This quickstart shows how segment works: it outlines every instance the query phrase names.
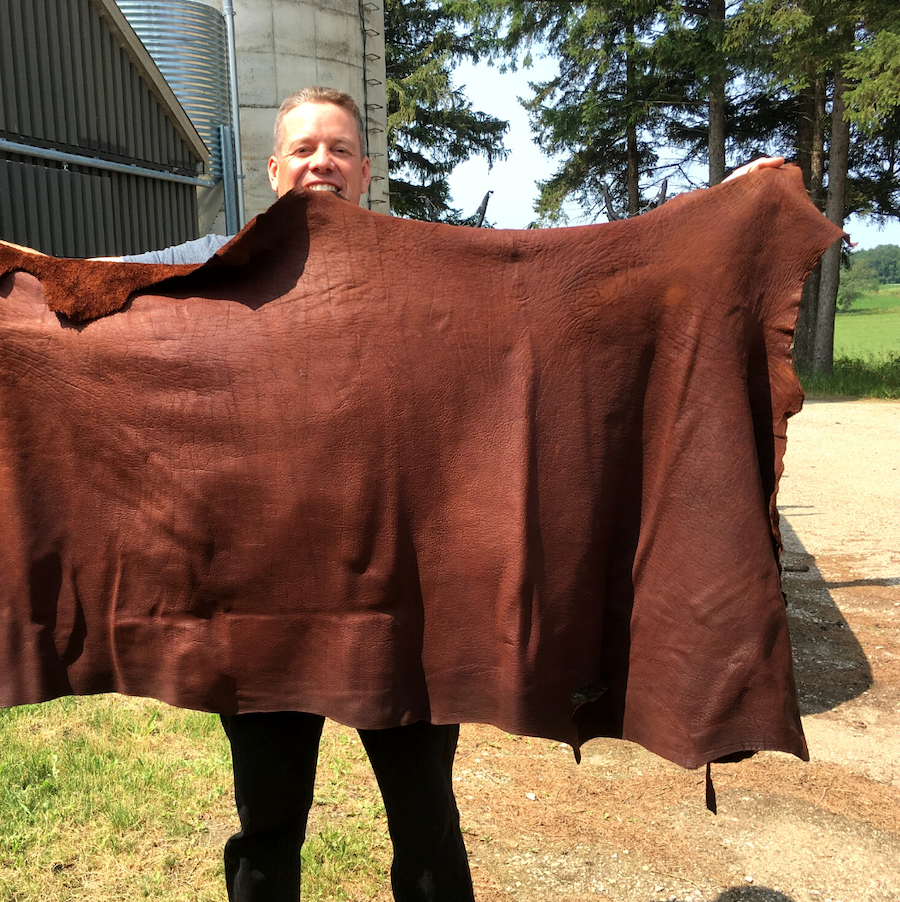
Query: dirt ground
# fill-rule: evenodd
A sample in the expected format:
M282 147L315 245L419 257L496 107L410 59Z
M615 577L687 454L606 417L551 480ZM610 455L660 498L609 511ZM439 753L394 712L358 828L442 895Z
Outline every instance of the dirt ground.
M900 447L900 404L893 402L809 402L789 426L789 446L780 498L785 538L785 580L803 716L811 753L809 764L781 754L762 753L742 764L713 766L719 814L706 811L703 772L686 772L629 743L596 740L585 746L582 765L574 765L570 748L539 740L511 737L487 727L464 726L456 770L457 791L479 902L662 902L862 902L900 899Z

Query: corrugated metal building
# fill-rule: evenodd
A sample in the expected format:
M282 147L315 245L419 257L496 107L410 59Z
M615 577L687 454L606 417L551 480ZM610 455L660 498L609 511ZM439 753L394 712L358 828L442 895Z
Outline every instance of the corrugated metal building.
M113 0L1 0L0 5L0 238L59 256L96 256L138 252L179 243L198 236L196 191L208 151L170 89Z

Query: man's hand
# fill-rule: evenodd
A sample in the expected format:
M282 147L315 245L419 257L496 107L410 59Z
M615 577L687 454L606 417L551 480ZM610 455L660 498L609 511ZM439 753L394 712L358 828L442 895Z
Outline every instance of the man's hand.
M753 161L740 167L727 177L724 181L730 180L740 176L745 175L763 168L778 168L784 165L785 161L784 157L764 157Z

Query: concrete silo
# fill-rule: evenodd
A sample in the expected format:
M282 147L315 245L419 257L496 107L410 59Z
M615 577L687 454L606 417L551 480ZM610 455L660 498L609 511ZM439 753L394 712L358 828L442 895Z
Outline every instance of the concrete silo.
M233 0L245 207L247 219L269 206L274 198L264 171L272 149L274 119L281 100L293 91L316 83L349 92L359 102L367 128L368 147L373 176L368 196L368 207L388 213L388 191L384 35L384 13L382 3L375 0ZM223 0L202 0L221 12Z

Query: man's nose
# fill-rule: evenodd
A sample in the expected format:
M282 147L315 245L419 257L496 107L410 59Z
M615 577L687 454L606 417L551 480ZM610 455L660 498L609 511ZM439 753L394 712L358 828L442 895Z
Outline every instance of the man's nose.
M329 170L333 168L333 160L329 149L324 144L317 147L315 152L310 160L310 168L318 170Z

